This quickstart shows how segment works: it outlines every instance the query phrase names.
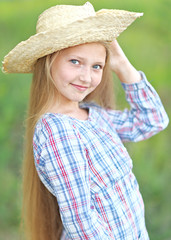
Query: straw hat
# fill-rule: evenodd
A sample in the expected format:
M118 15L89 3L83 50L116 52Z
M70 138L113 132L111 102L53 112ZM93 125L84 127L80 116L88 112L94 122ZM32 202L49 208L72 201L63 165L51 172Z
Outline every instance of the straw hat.
M3 68L4 72L13 73L29 73L33 72L33 66L38 59L44 56L65 48L85 43L101 41L110 42L117 38L121 32L122 32L138 17L144 15L141 13L130 12L122 10L115 10L103 9L96 12L90 2L86 2L83 6L61 5L54 6L44 11L39 17L36 28L36 34L25 41L20 42L20 43L4 57Z

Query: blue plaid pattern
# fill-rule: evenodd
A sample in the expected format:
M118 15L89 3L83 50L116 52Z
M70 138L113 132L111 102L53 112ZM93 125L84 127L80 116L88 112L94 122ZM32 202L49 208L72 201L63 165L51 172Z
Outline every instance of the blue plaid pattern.
M140 83L130 84L123 84L127 100L132 109L123 111L111 110L106 110L95 104L91 103L83 103L80 107L89 109L89 119L84 121L76 119L65 115L52 113L47 113L41 117L36 126L33 141L33 146L36 169L41 180L51 193L56 197L59 207L64 230L61 239L64 240L72 239L77 240L85 239L100 240L133 240L138 239L145 240L149 239L145 224L144 215L144 206L137 181L132 171L132 161L126 149L123 144L124 141L138 141L146 139L157 133L166 127L168 123L168 117L156 92L146 79L145 75L142 73L143 78Z

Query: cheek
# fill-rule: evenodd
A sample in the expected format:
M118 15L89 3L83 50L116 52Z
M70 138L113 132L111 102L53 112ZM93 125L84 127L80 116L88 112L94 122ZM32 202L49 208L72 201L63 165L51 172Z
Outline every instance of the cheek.
M94 77L92 83L92 87L95 88L99 85L102 79L102 74L98 74L100 75Z
M70 77L67 71L63 71L61 74L60 78L64 86L68 85L68 84L70 81Z
M68 72L66 71L64 71L60 69L60 71L56 71L53 76L54 81L60 85L67 86L69 82L70 78L70 76Z

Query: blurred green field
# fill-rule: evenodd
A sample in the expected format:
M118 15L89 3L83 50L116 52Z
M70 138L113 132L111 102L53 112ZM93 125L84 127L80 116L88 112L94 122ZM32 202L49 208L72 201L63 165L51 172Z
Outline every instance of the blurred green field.
M21 166L23 153L24 129L24 121L26 113L31 78L31 74L4 74L0 71L0 160L0 240L12 240L19 239L18 232L18 228L20 219L21 195ZM170 31L171 13L170 15L171 3L169 0L111 0L92 0L91 2L97 10L101 8L115 8L135 11L144 12L144 16L138 20L132 25L117 39L130 60L136 68L145 72L148 78L159 94L170 117L171 114L171 103L170 99L171 93L171 70L170 66L171 46L171 35ZM146 141L137 143L129 143L127 146L134 162L134 171L139 183L144 200L146 209L146 220L147 226L151 240L171 240L171 189L170 185L171 181L171 164L170 160L171 152L170 142L171 136L171 129L169 125L166 130ZM38 16L44 9L57 4L82 4L86 1L76 0L69 1L41 0L0 0L0 60L19 42L26 39L31 35L35 33L35 26ZM116 80L117 100L118 105L123 107L125 102L123 93L119 83Z

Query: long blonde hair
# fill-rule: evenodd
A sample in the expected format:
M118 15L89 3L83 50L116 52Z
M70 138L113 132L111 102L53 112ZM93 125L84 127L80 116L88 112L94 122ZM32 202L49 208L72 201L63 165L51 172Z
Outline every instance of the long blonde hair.
M30 94L30 98L27 121L26 131L25 150L24 154L25 156L23 166L23 197L22 220L25 235L27 240L59 240L62 232L62 224L57 203L57 199L48 191L39 178L34 164L33 147L32 143L35 126L36 123L42 114L46 112L48 108L52 103L56 93L56 89L53 83L50 71L53 60L53 55L48 55L38 60L35 65L34 70ZM102 43L106 48L107 55L101 83L93 92L86 97L84 101L94 101L106 108L112 108L114 103L113 84L109 61L109 51L106 44Z

